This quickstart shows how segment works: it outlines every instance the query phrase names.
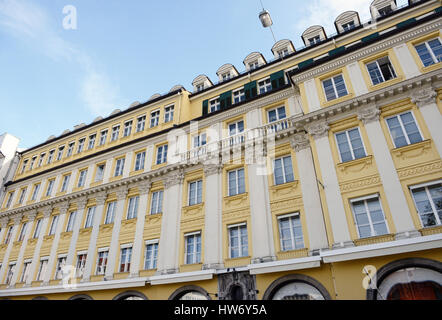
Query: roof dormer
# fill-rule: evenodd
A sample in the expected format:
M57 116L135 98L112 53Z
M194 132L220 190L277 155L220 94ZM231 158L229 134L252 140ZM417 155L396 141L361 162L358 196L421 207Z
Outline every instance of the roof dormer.
M340 34L348 31L359 26L361 24L359 16L357 12L355 11L346 11L338 16L335 21L335 26L338 33Z
M185 90L183 86L178 84L178 85L173 86L170 90L169 93L170 93L180 90Z
M209 78L205 75L199 75L193 80L192 84L194 88L193 92L199 92L203 90L212 86L213 86L213 84Z
M392 12L397 8L396 0L375 0L371 3L370 8L371 15L373 20L375 20L381 17L389 15Z
M267 63L264 57L261 53L257 52L253 52L246 57L243 62L245 66L247 71L251 71Z
M231 64L224 64L224 65L220 67L216 73L218 75L219 81L220 82L226 81L239 75L239 74L236 68Z
M276 59L285 57L286 56L294 52L295 52L295 48L293 44L290 40L284 39L285 40L281 40L274 44L273 48L272 46L272 51Z
M327 37L325 31L323 27L318 25L316 25L310 27L304 31L302 35L302 39L306 47L311 46L321 42L327 39Z
M160 95L162 94L157 93L155 94L154 94L147 100L150 101L156 99L162 96Z

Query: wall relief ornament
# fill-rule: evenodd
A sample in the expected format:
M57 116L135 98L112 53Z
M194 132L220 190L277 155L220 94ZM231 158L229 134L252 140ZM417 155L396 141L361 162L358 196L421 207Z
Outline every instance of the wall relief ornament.
M330 128L326 120L322 120L317 122L305 125L305 128L308 133L315 139L317 139L328 136L328 132Z
M310 142L308 138L308 135L304 133L295 133L290 141L291 147L297 152L301 151L310 147Z
M422 88L418 88L412 91L411 94L411 102L419 107L419 108L432 103L435 103L436 101L435 99L437 95L436 91L431 87L426 87Z
M357 115L358 119L362 121L365 125L366 124L379 120L379 116L381 112L378 107L374 104L371 105L365 106L364 106L357 109Z

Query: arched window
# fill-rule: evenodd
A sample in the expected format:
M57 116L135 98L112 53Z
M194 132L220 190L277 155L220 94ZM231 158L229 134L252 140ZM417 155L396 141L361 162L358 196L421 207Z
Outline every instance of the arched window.
M329 300L331 298L328 292L319 282L312 278L304 275L296 275L289 275L278 279L273 282L264 293L263 300Z
M207 291L200 287L199 286L189 285L190 286L185 286L178 289L169 297L169 300L210 300L210 297Z
M117 295L117 296L112 299L114 300L148 300L146 296L143 294L137 291L127 291Z

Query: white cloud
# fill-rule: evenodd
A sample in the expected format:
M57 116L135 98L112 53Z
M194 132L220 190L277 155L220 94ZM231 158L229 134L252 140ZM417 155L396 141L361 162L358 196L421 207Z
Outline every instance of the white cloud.
M79 92L82 99L89 110L95 115L101 115L107 113L116 108L118 104L121 100L118 86L112 84L106 73L98 72L92 59L85 53L79 50L71 43L63 39L57 32L56 26L57 22L52 19L45 11L44 9L26 0L0 0L0 25L2 29L18 39L27 43L32 49L40 52L57 62L64 62L75 63L84 74L83 82L80 86ZM61 32L62 24L62 13L60 10L60 16L59 27Z

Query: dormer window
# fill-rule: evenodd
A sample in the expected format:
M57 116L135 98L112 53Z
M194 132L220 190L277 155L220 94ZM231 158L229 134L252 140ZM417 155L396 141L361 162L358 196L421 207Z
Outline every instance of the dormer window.
M253 52L246 57L243 62L246 67L246 70L249 71L255 70L259 67L266 64L267 63L264 57L261 53L257 52Z
M223 82L229 80L234 77L239 75L239 74L235 67L231 64L224 64L224 65L220 67L217 71L218 79L219 77L219 82Z
M381 17L389 15L392 11L393 11L391 5L389 5L380 9L378 9L378 11Z
M356 11L346 11L341 14L337 17L335 21L335 25L336 29L339 34L342 33L349 31L355 28L361 24L360 20L359 15Z
M281 59L288 55L296 51L293 44L290 40L286 39L284 39L279 41L274 44L271 50L274 55L275 59Z
M204 90L204 84L200 84L196 86L196 88L197 90L195 91L199 92Z
M309 40L309 44L312 45L313 45L320 42L320 37L319 35L308 39Z
M282 58L288 55L289 53L288 49L287 48L285 49L280 50L276 53L278 53L279 58Z
M354 21L352 21L348 23L342 25L342 28L345 30L343 31L348 31L354 28L355 28L355 24Z
M207 88L212 86L213 85L209 78L207 76L203 75L200 75L194 79L192 83L192 84L194 88L194 92L200 92Z
M301 36L304 43L306 47L311 46L317 44L327 39L327 37L325 31L323 27L318 25L314 25L305 30Z
M222 80L225 81L229 80L230 78L230 73L226 73L222 75Z
M390 15L393 11L397 9L397 5L395 0L374 0L370 6L371 16L372 14L372 19L375 20L380 17L384 17Z
M254 61L250 63L249 64L249 69L252 70L257 69L259 66L259 64L257 60L255 61Z

